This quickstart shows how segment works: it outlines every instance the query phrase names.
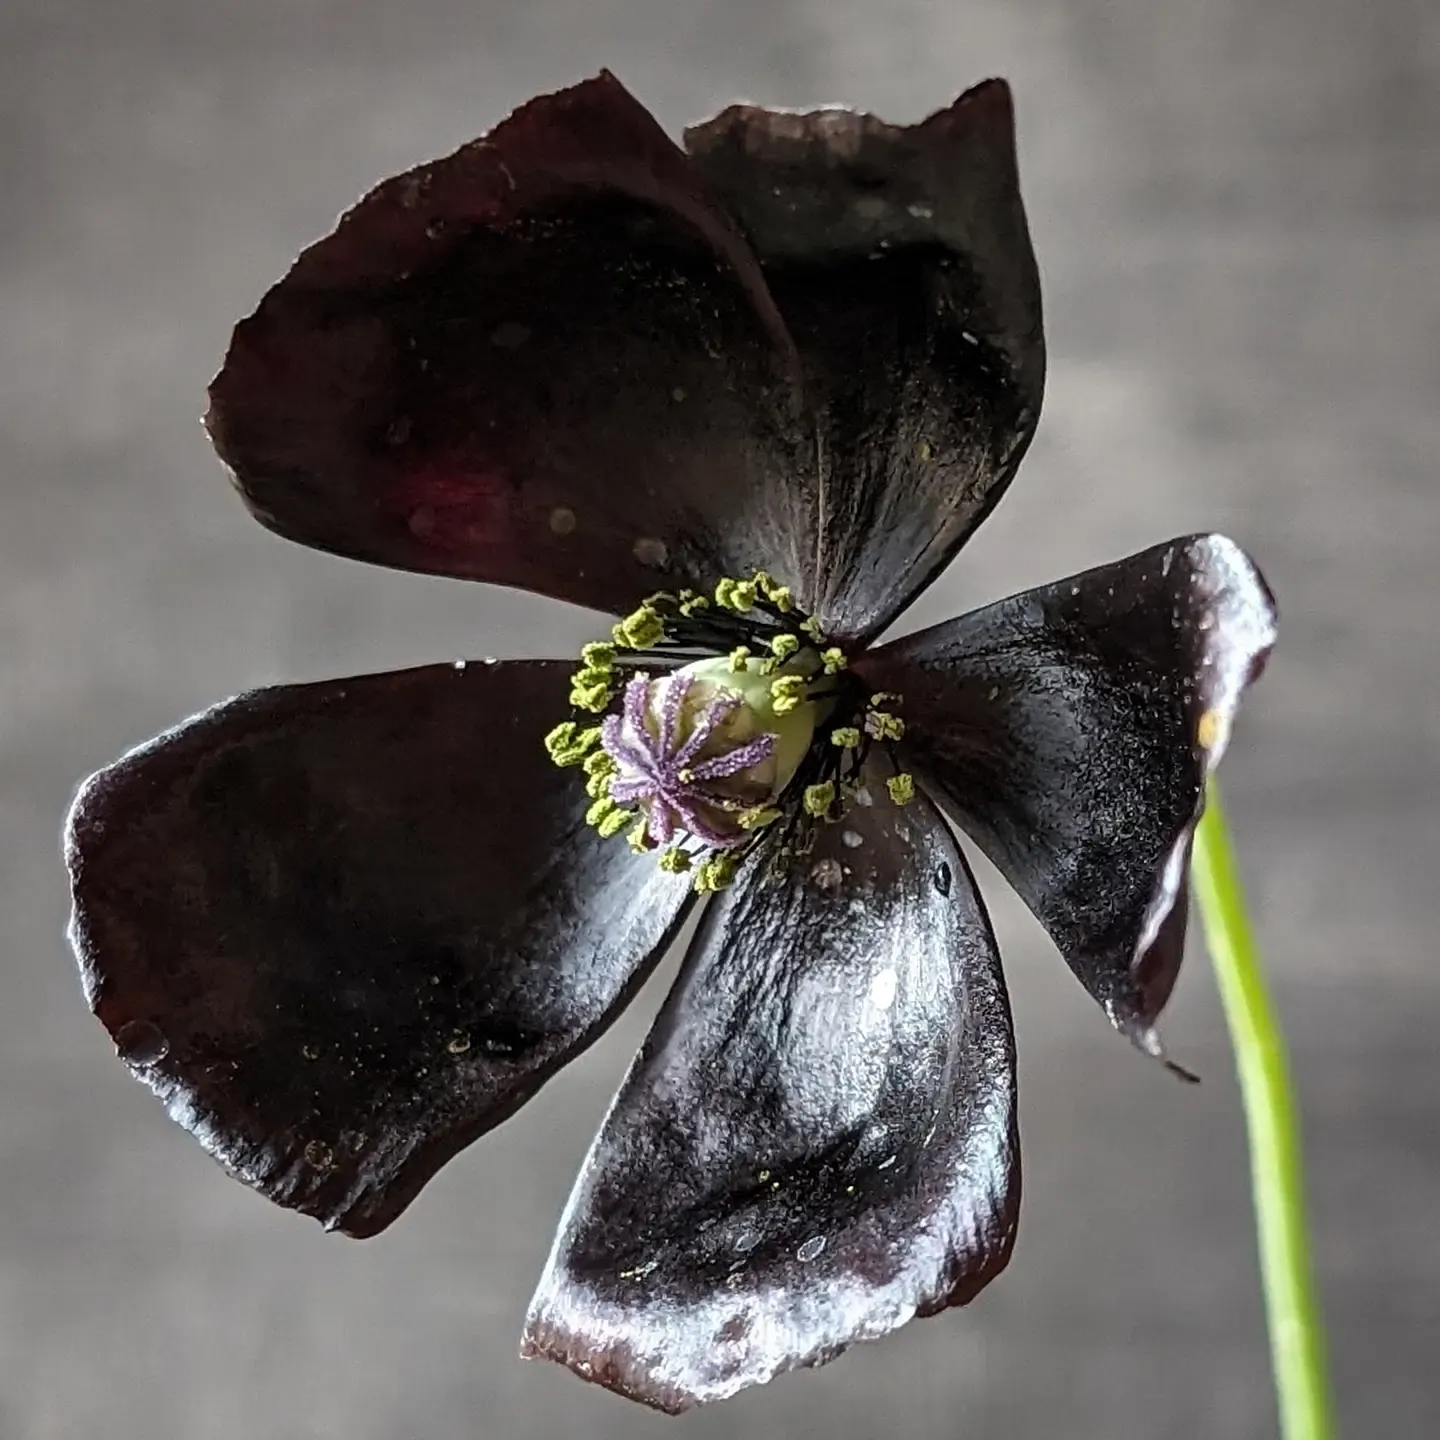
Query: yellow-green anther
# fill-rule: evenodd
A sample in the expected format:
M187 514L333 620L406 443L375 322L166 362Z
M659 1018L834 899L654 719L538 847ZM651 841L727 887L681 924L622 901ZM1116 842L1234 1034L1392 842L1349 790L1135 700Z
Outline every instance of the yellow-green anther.
M544 746L552 761L558 765L568 765L576 762L568 757L574 753L575 739L578 727L574 721L568 721L555 726L544 738Z
M803 807L806 813L815 817L822 817L827 814L835 799L835 785L831 780L805 787L803 794Z
M856 748L861 742L861 732L857 727L849 726L841 726L832 730L830 736L830 743L842 749Z
M792 594L789 588L776 582L773 577L763 570L757 570L752 578L758 593L784 614L793 608Z
M876 691L869 696L867 703L871 709L879 708L887 704L898 703L903 699L899 693Z
M692 590L682 590L680 594L679 613L684 616L690 617L701 610L709 608L710 602L708 597Z
M613 632L618 643L632 649L647 649L657 644L665 635L664 620L650 604L642 604L639 608L623 619Z
M609 795L609 785L613 772L601 771L590 775L587 779L585 785L586 794L593 800L598 800Z
M687 872L691 867L691 858L689 854L677 846L672 846L661 853L658 862L660 869L668 873L677 874Z
M614 773L618 767L613 757L603 750L598 750L586 755L581 764L586 774L591 776L600 775L608 776ZM592 727L598 735L599 727Z
M587 810L585 817L585 824L597 828L611 815L619 812L616 802L607 794L595 800Z
M590 685L573 684L568 701L576 708L596 713L604 711L611 699L611 689L608 683L598 682Z
M819 653L825 675L833 675L846 668L847 660L843 651L837 647L830 647Z
M753 608L756 598L756 586L754 581L739 581L727 578L719 581L715 588L715 602L722 607L741 613L748 611Z
M760 828L781 818L782 810L772 806L759 806L744 810L737 815L737 822L741 828L748 831Z
M616 645L606 642L592 642L584 645L581 650L581 657L586 667L607 670L611 667L616 656Z
M795 709L806 699L806 681L803 676L791 675L783 675L772 681L770 687L771 707L776 714L783 714Z
M744 673L747 669L752 653L747 646L741 645L732 650L729 655L729 669L735 673Z
M783 633L772 638L769 643L769 648L773 656L779 661L783 661L791 657L798 651L800 644L799 638L792 633Z
M632 809L614 809L602 817L595 827L602 838L611 838L627 827L636 817L636 811Z
M707 859L695 868L693 886L697 893L716 893L726 888L733 882L739 863L733 854L721 853Z
M800 623L799 629L818 643L823 641L825 637L817 619L810 615Z
M642 818L635 823L627 833L626 837L630 850L637 854L644 854L653 848L653 844L649 838L647 821Z
M880 710L872 710L865 717L864 725L866 732L876 739L886 741L898 741L903 737L905 730L904 722L898 717L888 712Z
M555 764L562 766L581 764L588 766L593 757L594 748L600 737L600 729L597 725L581 729L572 721L557 726L546 735L544 742L546 750Z
M915 790L913 776L907 772L899 772L887 780L887 787L891 800L898 806L906 805L914 798Z

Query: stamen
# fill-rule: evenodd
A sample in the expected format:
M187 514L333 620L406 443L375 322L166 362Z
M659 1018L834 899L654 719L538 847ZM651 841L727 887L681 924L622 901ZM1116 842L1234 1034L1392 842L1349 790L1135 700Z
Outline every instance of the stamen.
M829 780L805 787L802 802L805 813L818 818L826 815L834 802L835 794L835 783Z
M913 800L915 792L913 776L907 772L899 772L887 780L887 789L892 802L898 806L903 806L908 804Z
M654 592L612 628L612 640L585 644L569 693L572 709L601 716L619 698L619 708L593 725L572 717L545 736L546 749L555 764L580 767L590 802L585 819L605 837L623 832L635 853L659 850L657 861L668 873L692 872L696 891L709 894L730 884L759 831L799 812L800 824L784 845L804 854L813 843L816 823L837 821L854 802L871 745L901 739L905 724L894 711L901 697L877 692L865 699L842 648L829 644L817 619L796 613L791 591L762 570L747 579L723 577L710 596L692 589ZM915 794L913 776L899 771L886 784L893 804L908 804Z

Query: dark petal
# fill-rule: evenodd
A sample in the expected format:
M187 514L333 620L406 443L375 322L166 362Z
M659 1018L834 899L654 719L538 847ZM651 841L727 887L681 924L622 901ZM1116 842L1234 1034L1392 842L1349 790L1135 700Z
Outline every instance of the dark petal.
M878 800L819 832L813 852L790 857L772 837L705 917L685 965L590 1154L527 1319L523 1353L558 1360L586 1379L669 1412L721 1398L795 1367L825 1363L853 1344L973 1297L1008 1262L1020 1204L1012 1039L1008 1002L987 917L947 827L923 797L899 810L876 781Z
M565 709L569 664L525 662L438 667L249 693L193 719L92 777L76 801L66 838L75 902L72 935L90 1001L132 1069L216 1158L264 1195L359 1237L388 1226L446 1160L523 1104L552 1073L600 1034L664 950L686 908L687 884L583 826L584 788L548 762L539 738Z
M739 105L685 135L696 164L745 226L803 359L808 400L817 413L819 482L807 468L791 520L803 562L798 594L831 634L848 639L873 636L931 581L1000 498L1026 449L1038 419L1043 388L1044 352L1038 277L1018 188L1011 96L1006 83L990 80L916 127L896 127L854 112L777 113Z
M380 185L343 218L334 234L310 247L235 334L223 369L211 386L210 430L248 505L270 529L315 547L391 566L513 585L612 611L627 611L663 582L703 581L759 565L782 569L789 551L751 500L783 487L796 455L810 461L814 442L800 419L798 363L755 260L727 215L707 199L687 159L612 75L528 103L483 139Z
M1152 1054L1161 1054L1154 1024L1174 985L1183 946L1189 849L1207 775L1223 755L1242 693L1258 675L1274 640L1277 611L1254 563L1230 540L1214 535L1183 538L907 637L861 658L856 667L868 684L904 694L905 755L962 826L977 839L1049 931L1072 968L1119 1029Z

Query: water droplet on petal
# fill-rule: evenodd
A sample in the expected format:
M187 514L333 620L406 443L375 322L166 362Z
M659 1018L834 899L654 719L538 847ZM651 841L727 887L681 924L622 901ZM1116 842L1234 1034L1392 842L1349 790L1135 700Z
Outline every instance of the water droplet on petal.
M915 202L907 206L908 213L913 217L919 219L928 219L933 218L935 212L933 206L927 203Z
M846 847L851 849L858 848L863 845L864 841L863 836L854 830L847 829L843 831L841 836L842 842Z
M304 1059L312 1061L320 1057L321 1051L319 1046L311 1042L307 1042L301 1045L301 1054Z
M826 1245L826 1238L822 1235L817 1235L806 1240L797 1248L796 1257L800 1262L807 1262L816 1258L822 1253Z
M872 807L874 802L872 793L867 787L862 785L856 789L854 796L855 802L861 807Z
M809 873L813 883L823 890L836 890L843 881L843 869L837 860L827 857L816 862Z
M635 541L632 550L635 559L640 563L652 568L661 568L668 562L668 549L665 542L656 537L642 536Z
M735 1250L743 1254L753 1250L760 1242L761 1236L757 1230L748 1229L741 1232L737 1237L734 1243Z
M468 663L464 658L456 659L453 663L453 667L456 671L461 672L465 671Z
M561 506L553 508L549 517L549 527L552 533L558 536L568 535L575 530L577 522L575 512L568 507Z
M446 1041L446 1050L453 1055L461 1055L469 1051L472 1043L469 1035L462 1032L456 1032Z
M951 892L953 876L950 866L945 862L941 862L934 868L933 879L936 889L943 895L948 896Z
M165 1057L169 1051L169 1041L158 1026L147 1020L133 1020L122 1026L115 1036L115 1042L119 1056L129 1065L142 1067L153 1065Z

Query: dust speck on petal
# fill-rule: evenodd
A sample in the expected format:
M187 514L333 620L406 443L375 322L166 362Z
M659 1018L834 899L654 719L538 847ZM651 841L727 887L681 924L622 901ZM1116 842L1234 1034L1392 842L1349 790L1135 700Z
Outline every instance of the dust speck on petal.
M857 831L847 829L843 831L841 836L842 842L846 847L852 849L860 847L864 842L863 838Z
M551 510L548 523L551 532L558 536L568 535L576 529L577 519L574 511L568 507L558 506Z
M1227 721L1225 715L1216 709L1208 709L1200 716L1197 726L1197 741L1200 747L1207 751L1213 750L1226 739Z
M635 559L640 563L652 568L661 568L668 562L668 548L664 542L657 537L641 536L634 543L632 550Z

